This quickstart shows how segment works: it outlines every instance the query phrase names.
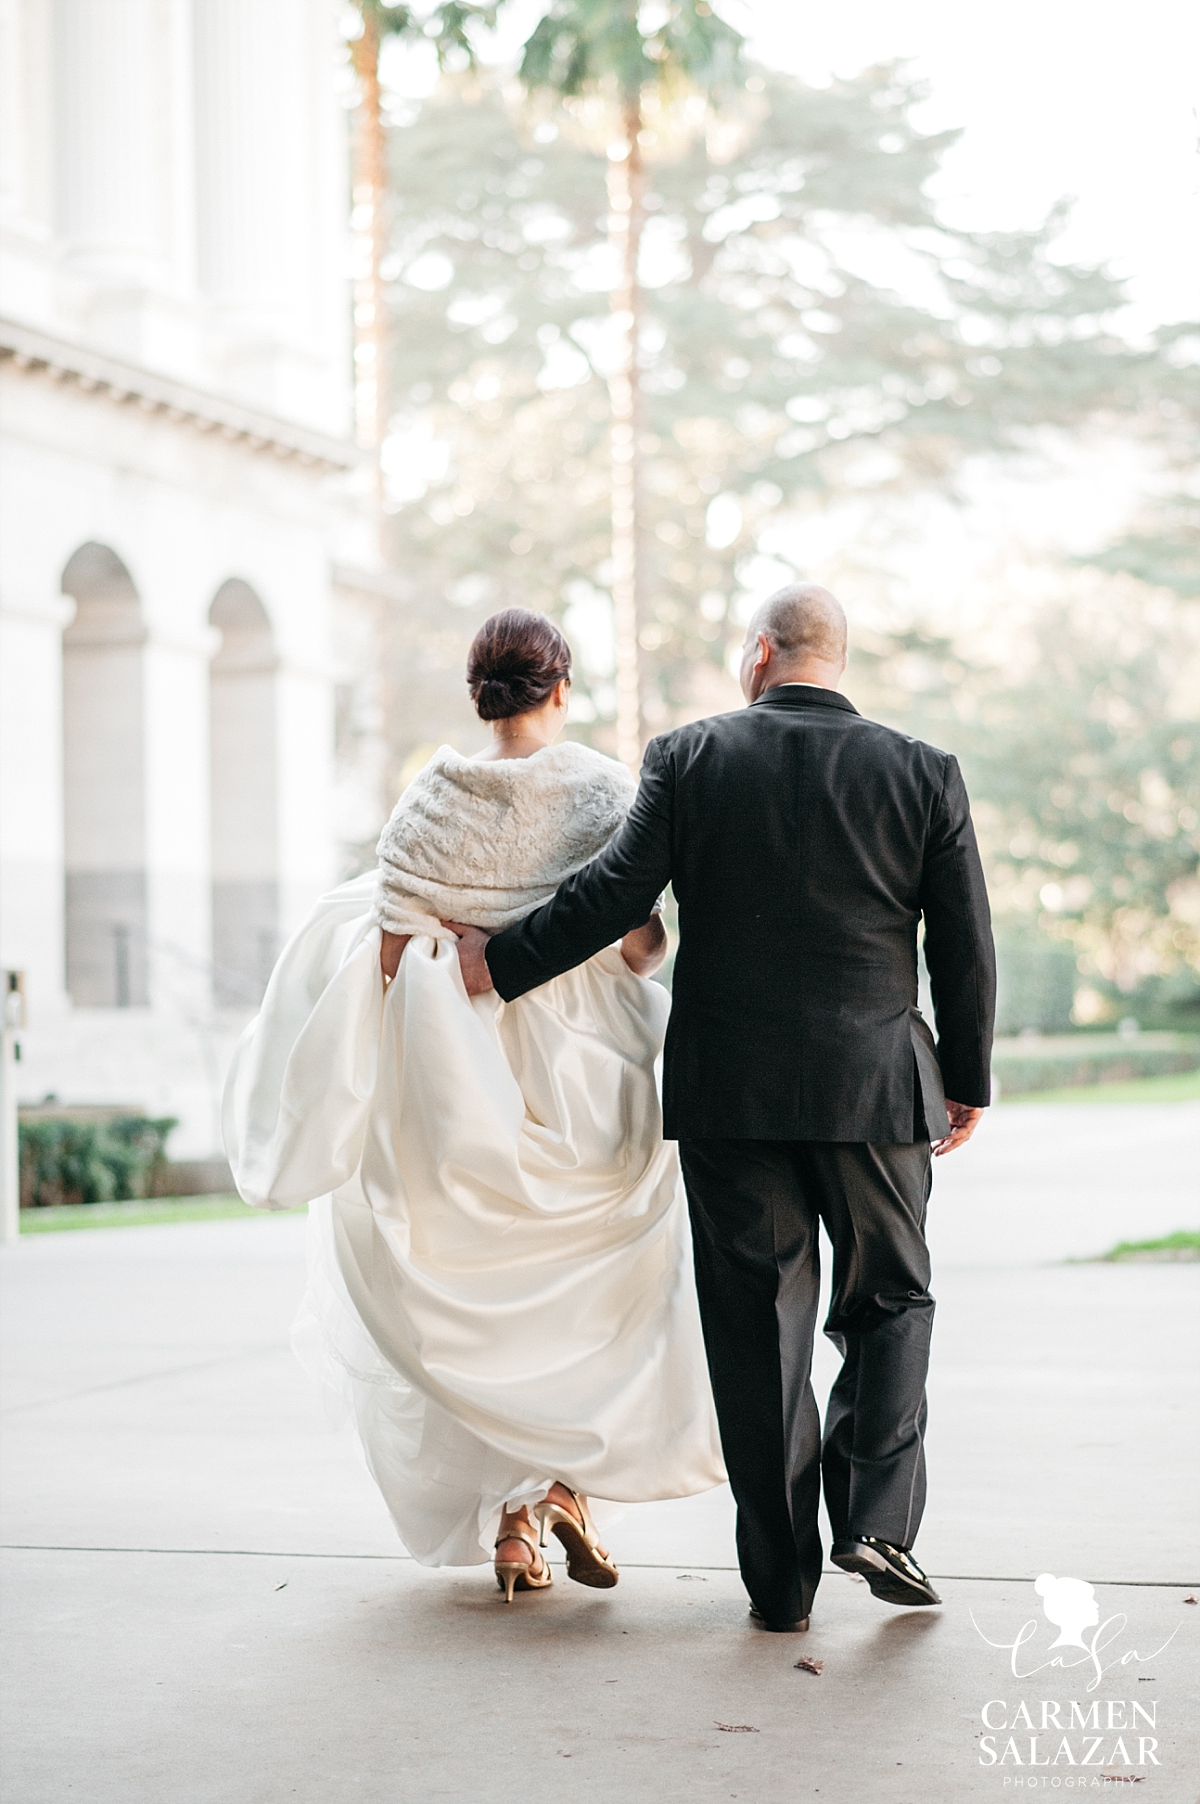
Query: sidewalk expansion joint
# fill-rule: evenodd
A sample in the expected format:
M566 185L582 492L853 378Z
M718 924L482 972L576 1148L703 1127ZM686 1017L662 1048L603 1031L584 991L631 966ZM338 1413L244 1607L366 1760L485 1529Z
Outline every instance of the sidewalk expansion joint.
M284 1560L395 1562L414 1564L413 1557L405 1553L364 1553L297 1551L233 1548L188 1548L101 1546L69 1544L0 1543L0 1551L36 1551L102 1554L253 1558ZM622 1561L622 1570L713 1572L738 1573L738 1566L671 1562ZM1084 1581L1095 1585L1118 1588L1186 1589L1195 1587L1200 1581L1193 1579L1174 1581L1096 1578ZM929 1573L930 1578L949 1583L980 1583L1025 1584L1033 1582L1030 1575L958 1574ZM839 1568L824 1567L822 1576L847 1577ZM474 1570L465 1566L456 1570Z

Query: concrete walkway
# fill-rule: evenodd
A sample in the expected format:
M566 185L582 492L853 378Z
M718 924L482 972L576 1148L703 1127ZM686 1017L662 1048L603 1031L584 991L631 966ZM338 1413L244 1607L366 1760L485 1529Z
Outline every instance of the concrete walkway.
M452 1799L541 1804L578 1799L975 1800L1111 1772L1139 1779L1162 1804L1196 1804L1200 1608L1182 1603L1200 1575L1195 1529L1200 1267L1061 1265L1114 1242L1200 1224L1200 1107L1055 1108L1011 1105L994 1112L973 1147L940 1166L933 1219L938 1311L931 1392L931 1501L918 1550L946 1598L942 1611L897 1612L842 1575L825 1579L808 1637L768 1637L746 1629L728 1493L630 1511L608 1531L624 1575L614 1594L594 1594L565 1582L505 1609L485 1569L429 1573L407 1560L347 1436L325 1430L285 1341L303 1277L303 1222L291 1217L41 1236L5 1252L5 1376L6 1804L259 1804ZM1090 1667L1014 1679L1003 1643L1034 1622L1020 1672L1053 1656L1032 1579L1044 1570L1094 1581L1106 1636L1099 1687L1086 1691ZM1028 1726L996 1735L994 1768L980 1711L1008 1720L1026 1700L1036 1728L1043 1699L1088 1711L1124 1700L1085 1768L1072 1769L1052 1731L1031 1752L1058 1765L1031 1769ZM816 1381L826 1389L837 1361L822 1347ZM1074 1732L1068 1749L1081 1761L1094 1737ZM825 1662L820 1676L794 1669L801 1654ZM1138 1702L1138 1732L1120 1733Z

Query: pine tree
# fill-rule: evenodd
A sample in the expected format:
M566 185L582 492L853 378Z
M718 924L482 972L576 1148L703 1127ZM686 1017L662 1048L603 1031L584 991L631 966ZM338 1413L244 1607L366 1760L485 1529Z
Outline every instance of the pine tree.
M1197 444L1200 433L1200 322L1178 322L1159 328L1154 338L1155 360L1149 385L1148 403L1141 422L1143 438L1151 442L1159 466L1157 492L1132 531L1118 539L1096 561L1103 568L1130 573L1150 584L1166 588L1185 598L1200 598L1200 488L1197 483Z

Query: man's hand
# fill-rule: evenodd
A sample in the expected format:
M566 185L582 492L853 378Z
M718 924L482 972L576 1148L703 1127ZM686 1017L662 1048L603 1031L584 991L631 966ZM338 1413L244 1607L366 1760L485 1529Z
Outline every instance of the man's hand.
M457 949L462 977L468 996L490 993L494 987L485 956L486 948L491 935L479 928L450 921L440 923L456 934L458 941Z
M402 955L411 935L398 935L383 929L381 936L380 961L385 983L389 983L395 978Z
M983 1108L966 1105L947 1099L945 1105L952 1133L934 1144L933 1151L934 1156L941 1156L957 1149L968 1141L978 1125L984 1113Z

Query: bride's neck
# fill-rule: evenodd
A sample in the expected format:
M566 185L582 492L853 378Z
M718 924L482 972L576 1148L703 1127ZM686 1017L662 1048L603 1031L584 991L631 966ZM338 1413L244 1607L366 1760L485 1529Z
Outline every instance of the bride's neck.
M526 717L512 721L496 721L492 723L492 743L478 757L489 761L529 757L551 745L557 736L558 723L547 723L535 718Z

